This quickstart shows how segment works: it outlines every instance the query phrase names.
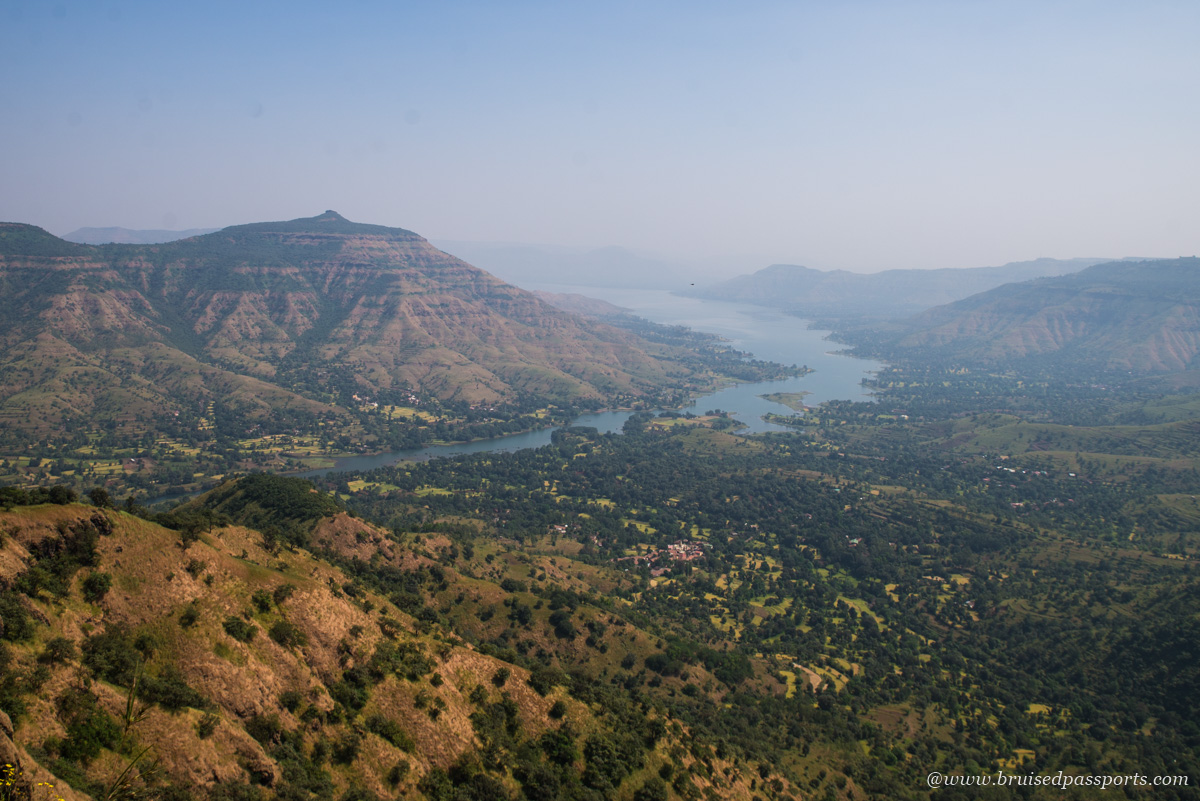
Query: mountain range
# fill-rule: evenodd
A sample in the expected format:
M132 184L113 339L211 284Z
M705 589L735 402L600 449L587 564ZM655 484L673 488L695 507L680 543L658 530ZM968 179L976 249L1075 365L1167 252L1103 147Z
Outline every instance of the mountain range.
M564 312L438 249L410 230L354 223L331 211L311 218L236 226L167 244L90 246L67 242L31 225L0 223L0 425L9 432L50 432L82 419L121 427L192 413L218 400L233 414L259 419L268 412L312 419L336 418L354 395L397 399L414 393L460 404L516 403L535 398L560 402L650 394L690 371L674 360L678 350L647 342L634 334Z
M1088 778L1137 769L1156 776L1195 777L1196 642L1200 642L1194 394L1145 411L1188 415L1165 423L1094 426L1096 387L1062 386L1075 370L1194 371L1200 350L1200 258L1111 263L991 289L890 324L858 328L860 349L888 358L876 403L833 403L808 412L794 435L764 439L731 433L721 415L634 414L621 435L563 427L544 448L441 459L307 481L245 470L230 454L261 447L231 434L269 416L332 428L345 416L373 425L385 404L432 396L466 418L468 405L645 397L696 376L678 328L644 338L599 323L619 310L576 295L531 295L445 253L410 231L354 223L331 211L313 218L241 226L168 244L87 246L64 241L31 226L0 223L0 425L17 480L0 488L0 797L375 801L395 797L452 801L930 798L927 776L1029 773ZM144 508L130 490L171 458L183 484L207 475L212 489L161 513ZM213 442L159 436L161 423L209 409L198 430ZM123 426L146 434L114 449L103 432ZM204 468L186 461L203 447L225 460ZM77 503L71 484L90 486L91 506ZM49 440L85 420L67 447ZM1018 394L1031 398L1035 413L1022 418Z
M690 296L781 308L802 317L842 320L901 318L1005 284L1041 277L1069 274L1111 259L1095 258L1056 259L1042 258L992 267L925 270L915 269L889 270L871 274L854 273L842 270L823 271L795 265L779 264L708 287L682 292Z

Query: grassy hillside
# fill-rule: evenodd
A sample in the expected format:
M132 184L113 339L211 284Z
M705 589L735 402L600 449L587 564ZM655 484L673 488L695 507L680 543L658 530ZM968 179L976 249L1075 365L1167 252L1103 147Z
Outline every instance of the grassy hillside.
M1185 259L1101 264L1071 275L1007 285L928 311L876 336L854 334L867 351L900 359L917 358L964 364L1004 365L1010 369L1111 377L1126 373L1142 375L1195 371L1200 347L1197 319L1200 314L1200 259Z
M267 798L510 798L524 790L529 798L650 798L676 768L687 771L696 793L714 787L721 797L750 799L751 785L772 774L689 743L687 729L595 679L524 657L523 652L473 645L459 635L454 615L433 605L441 592L504 599L511 594L493 582L465 577L453 566L454 545L444 536L417 537L419 544L399 542L395 534L349 517L327 496L312 493L295 480L267 479L290 503L262 503L264 486L230 486L164 519L178 531L120 512L71 504L20 506L0 514L1 652L4 690L0 706L16 726L9 748L20 782L48 781L62 797ZM292 523L289 543L230 521L257 516L265 528ZM208 510L209 526L191 525Z

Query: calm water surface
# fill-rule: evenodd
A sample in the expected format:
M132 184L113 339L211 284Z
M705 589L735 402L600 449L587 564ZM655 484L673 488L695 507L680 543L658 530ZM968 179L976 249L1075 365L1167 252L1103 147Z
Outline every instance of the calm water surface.
M730 346L761 359L787 364L806 365L815 371L805 376L775 381L738 384L697 399L688 410L698 414L715 408L729 412L747 427L741 431L752 433L788 430L761 420L765 413L792 414L790 407L767 401L759 396L779 392L806 392L805 404L812 406L830 400L871 400L861 381L883 364L832 353L838 346L825 340L829 332L807 329L807 321L772 310L750 305L680 297L663 290L620 290L545 284L534 288L560 293L571 292L605 300L657 323L683 326L724 337ZM551 439L550 429L460 444L436 446L340 459L334 467L309 471L297 475L312 477L343 470L369 470L405 460L416 460L483 452L508 452L547 445ZM619 432L631 412L604 412L579 416L572 424L595 427L602 432Z

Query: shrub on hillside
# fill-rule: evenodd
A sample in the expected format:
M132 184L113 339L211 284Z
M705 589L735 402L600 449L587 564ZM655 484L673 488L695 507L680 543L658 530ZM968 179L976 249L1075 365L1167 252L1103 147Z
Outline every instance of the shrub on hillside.
M241 642L247 643L254 639L257 630L255 626L239 617L234 615L230 615L223 621L223 627L228 635Z
M112 586L112 578L110 574L98 571L90 574L85 578L82 584L82 592L84 599L91 603L96 604L100 603Z
M120 626L112 626L104 632L89 637L82 646L82 661L97 677L114 684L129 686L133 680L143 659L143 655L135 645L128 631Z
M301 647L307 644L307 637L302 630L287 621L281 620L272 625L269 631L270 638L285 648Z

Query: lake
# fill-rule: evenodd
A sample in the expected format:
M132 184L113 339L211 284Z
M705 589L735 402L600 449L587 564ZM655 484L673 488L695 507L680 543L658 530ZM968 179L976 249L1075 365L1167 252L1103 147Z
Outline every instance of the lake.
M584 294L617 305L655 323L683 326L722 336L732 348L751 353L755 358L787 364L805 365L815 371L804 376L774 381L738 384L697 399L687 410L699 414L712 409L724 409L747 427L740 430L746 434L789 430L763 421L762 416L769 412L786 415L794 413L789 407L766 400L759 396L779 392L808 392L805 402L809 406L832 400L871 400L862 380L883 365L879 362L853 358L832 352L840 346L825 340L830 332L809 329L807 321L764 307L676 296L665 290L625 290L559 285L540 285L533 288L551 292ZM468 443L430 446L381 454L340 458L334 467L303 472L296 475L312 477L343 470L369 470L405 460L419 460L482 452L508 452L547 445L551 439L551 428ZM581 415L572 424L595 427L602 432L619 432L631 413L612 411Z

